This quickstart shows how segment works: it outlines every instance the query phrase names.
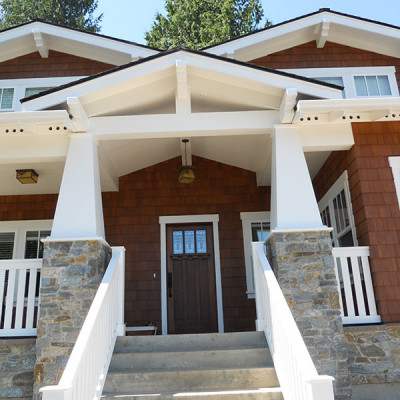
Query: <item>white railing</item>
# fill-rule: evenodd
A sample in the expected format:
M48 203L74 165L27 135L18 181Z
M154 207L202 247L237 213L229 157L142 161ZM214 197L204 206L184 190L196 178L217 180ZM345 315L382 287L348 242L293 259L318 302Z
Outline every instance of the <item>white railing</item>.
M342 320L344 324L354 324L377 323L381 322L381 318L377 313L376 305L369 263L369 247L349 247L333 248L332 251L335 263L335 272L338 283L339 291L339 297L342 316Z
M252 244L257 316L257 330L264 331L266 336L282 391L285 400L334 400L332 383L334 379L329 376L319 376L307 348L273 272L264 253L264 243L257 242Z
M38 300L40 276L40 272L42 265L42 259L30 259L22 260L0 260L0 337L17 336L36 336L37 332L37 320L39 311L38 306Z
M125 249L121 247L113 247L111 260L88 313L60 381L57 386L50 386L40 389L43 400L91 400L100 398L117 336L122 336L124 332L124 283Z

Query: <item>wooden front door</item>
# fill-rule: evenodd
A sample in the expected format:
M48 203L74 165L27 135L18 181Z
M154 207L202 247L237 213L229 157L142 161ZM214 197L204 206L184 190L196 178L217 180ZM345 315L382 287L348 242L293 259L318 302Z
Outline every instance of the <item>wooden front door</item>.
M195 224L191 225L167 225L167 285L168 307L168 332L173 334L217 332L217 310L213 240L212 224Z

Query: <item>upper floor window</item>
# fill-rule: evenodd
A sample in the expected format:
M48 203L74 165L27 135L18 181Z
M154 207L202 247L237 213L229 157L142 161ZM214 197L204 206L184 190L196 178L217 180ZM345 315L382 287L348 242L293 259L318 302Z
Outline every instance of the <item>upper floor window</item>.
M0 80L0 111L21 111L22 107L20 101L20 99L37 94L43 91L83 78L83 77L75 76L77 77L38 78L20 79Z
M395 67L368 67L346 68L318 68L298 69L284 70L284 71L323 81L324 82L338 85L344 87L342 98L370 97L399 96L399 92L395 72Z

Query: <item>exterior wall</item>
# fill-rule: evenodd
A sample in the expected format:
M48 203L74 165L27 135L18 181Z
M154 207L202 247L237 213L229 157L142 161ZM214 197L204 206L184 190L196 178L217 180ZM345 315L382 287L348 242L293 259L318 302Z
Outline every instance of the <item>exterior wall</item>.
M352 385L387 383L400 383L400 325L390 325L358 326L345 327L344 331L348 347L348 355L349 373Z
M265 56L251 61L250 62L261 66L276 69L307 68L352 67L381 66L395 66L397 71L397 81L400 86L400 59L358 49L334 43L328 41L322 49L316 47L316 42L314 41L308 43Z
M374 123L353 123L353 129L355 144L349 151L333 152L322 167L313 181L317 199L321 198L342 173L347 169L349 176L349 183L359 245L370 245L372 275L374 284L378 310L384 322L400 321L400 236L398 232L400 228L400 216L399 203L396 195L393 177L388 161L388 157L400 155L400 122L378 122Z
M29 220L49 219L53 219L55 211L58 194L44 194L42 195L24 195L4 196L0 196L0 221Z
M34 377L33 372L36 356L35 345L36 339L6 339L0 341L0 399L24 399L22 400L32 399L33 391L33 383Z
M179 184L177 180L181 157L176 158L130 174L120 178L119 192L103 193L103 205L105 218L106 238L111 245L122 245L126 247L126 307L125 316L128 327L146 324L151 321L161 328L160 225L158 216L206 214L220 214L219 226L224 322L226 331L245 330L254 330L255 318L254 300L247 299L242 227L240 216L240 211L259 211L268 210L270 201L269 188L256 186L256 178L255 173L193 156L193 161L197 178L191 185Z
M107 64L100 62L71 55L50 50L48 58L41 58L40 54L36 52L0 63L0 79L44 78L49 77L80 76L87 76L102 72L114 67L114 65Z

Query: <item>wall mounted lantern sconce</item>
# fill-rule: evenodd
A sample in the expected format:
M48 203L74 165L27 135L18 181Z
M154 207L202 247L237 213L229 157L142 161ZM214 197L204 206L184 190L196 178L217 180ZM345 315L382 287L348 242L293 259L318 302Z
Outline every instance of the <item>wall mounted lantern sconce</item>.
M22 170L16 170L16 176L17 180L23 184L30 184L37 183L39 175L32 169L24 169Z
M179 175L178 182L181 183L191 183L196 179L194 171L194 167L190 165L187 165L187 153L186 146L189 141L189 139L182 139L182 144L183 142L185 147L184 151L185 157L185 161L184 165L181 166L178 171Z

